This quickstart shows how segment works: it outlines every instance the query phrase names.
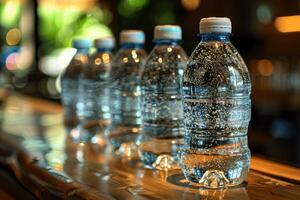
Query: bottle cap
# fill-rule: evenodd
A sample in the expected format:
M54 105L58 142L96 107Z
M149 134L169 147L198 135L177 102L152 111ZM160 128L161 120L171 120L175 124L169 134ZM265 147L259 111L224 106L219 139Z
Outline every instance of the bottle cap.
M84 49L89 48L93 45L92 44L91 40L87 39L80 39L76 38L78 39L73 39L72 44L73 47L77 49Z
M121 44L126 43L131 43L144 44L145 40L145 35L143 31L139 30L123 30L122 32L121 30L120 37L120 42Z
M172 39L181 40L182 38L182 31L180 26L174 25L156 25L154 31L154 39Z
M202 18L200 21L199 27L200 33L231 33L232 29L231 22L229 18L223 17L211 17L207 18Z
M108 37L100 38L95 40L94 42L94 46L97 48L106 48L110 49L114 48L115 44L115 42L114 37L110 36Z

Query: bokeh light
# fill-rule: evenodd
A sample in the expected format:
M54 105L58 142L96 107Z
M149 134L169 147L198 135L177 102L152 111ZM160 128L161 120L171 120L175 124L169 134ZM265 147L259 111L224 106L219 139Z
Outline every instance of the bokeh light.
M274 67L271 61L267 59L261 59L263 60L259 60L257 64L257 69L260 74L260 75L265 76L271 76L273 73Z
M33 60L33 56L32 52L34 52L34 47L29 44L23 44L20 49L19 52L19 59L18 64L19 62L18 69L19 70L29 70L32 65Z
M62 73L65 68L67 67L71 60L74 55L75 55L76 51L75 49L71 48L64 48L62 49L58 49L51 54L48 55L41 58L39 65L40 71L45 74L49 76L57 76Z
M189 11L193 11L198 9L197 8L201 5L201 0L181 0L181 5L182 3L183 8Z
M256 13L258 21L263 24L269 24L272 20L273 16L270 6L263 4L262 4L258 6Z
M6 37L6 41L8 45L16 45L20 42L21 38L21 33L19 29L18 28L15 28L11 29L7 32Z
M17 22L19 18L21 9L21 2L17 1L4 1L3 5L2 2L3 1L0 1L3 6L2 8L1 6L0 19L1 25L8 27L11 27L18 23Z
M6 66L7 70L12 71L16 70L17 68L18 63L19 53L15 53L17 52L13 53L12 53L7 56L6 61Z
M83 11L87 10L93 6L95 4L96 0L63 0L56 1L50 0L39 0L40 5L50 8L53 7L61 9L68 8L74 8L78 10L83 10Z
M141 10L149 3L149 0L122 0L119 4L117 9L120 14L124 16L128 16L132 15Z
M275 19L274 24L276 28L279 32L285 33L290 32L299 32L300 30L300 15L296 15L292 16L289 16L279 17Z

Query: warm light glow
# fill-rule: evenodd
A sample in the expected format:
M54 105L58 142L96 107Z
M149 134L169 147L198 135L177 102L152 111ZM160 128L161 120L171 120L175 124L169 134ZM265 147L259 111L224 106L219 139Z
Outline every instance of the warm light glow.
M74 137L76 139L80 137L80 133L78 129L72 129L70 133L73 139Z
M126 56L124 59L123 57L123 62L126 63L128 62L128 58Z
M131 54L132 52L132 58L135 59L137 58L137 55L136 50L132 50Z
M32 66L33 56L32 52L34 51L32 46L31 45L27 43L23 43L19 51L18 64L17 66L18 70L27 70Z
M158 62L161 63L162 63L162 58L158 58Z
M88 62L88 57L84 55L80 55L76 56L76 58L77 59L81 62L85 64L89 63Z
M80 148L81 147L85 146L85 143L81 142L79 144Z
M275 26L278 31L283 33L290 32L296 32L300 31L300 15L296 15L292 16L288 16L280 17L276 18L274 24Z
M14 28L10 30L9 30L6 35L6 41L8 45L15 45L19 43L21 38L21 33L19 29L15 28Z
M100 65L101 63L101 59L100 58L96 58L94 62L95 62L96 65Z
M184 8L185 9L189 11L191 11L195 10L200 6L201 2L201 0L181 0L181 3Z
M64 8L70 8L70 7L85 11L89 9L94 5L96 1L94 0L38 0L39 4L46 7Z
M103 59L104 64L109 64L110 62L110 57L108 53L104 53L102 56L102 61Z
M272 62L270 60L266 59L261 59L263 60L259 60L257 64L257 69L259 73L263 76L271 76L273 73L274 68Z
M137 128L132 128L132 132L135 133L136 133L140 130Z
M6 59L6 67L9 71L13 71L17 69L17 64L19 56L19 54L17 53L11 53Z

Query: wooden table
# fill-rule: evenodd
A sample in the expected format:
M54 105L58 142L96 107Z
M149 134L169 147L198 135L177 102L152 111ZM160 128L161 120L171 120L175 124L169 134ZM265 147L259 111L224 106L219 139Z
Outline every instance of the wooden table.
M180 171L165 172L145 170L140 163L121 160L115 157L106 157L102 154L95 154L90 148L83 145L76 151L65 148L66 133L62 125L62 109L60 105L43 100L27 97L14 95L9 97L2 115L2 132L0 136L0 167L8 168L22 184L39 199L120 199L239 199L269 199L273 200L280 199L300 199L300 169L284 165L254 156L252 157L251 168L247 182L242 187L219 190L210 190L200 189L187 183ZM71 158L84 159L84 163Z

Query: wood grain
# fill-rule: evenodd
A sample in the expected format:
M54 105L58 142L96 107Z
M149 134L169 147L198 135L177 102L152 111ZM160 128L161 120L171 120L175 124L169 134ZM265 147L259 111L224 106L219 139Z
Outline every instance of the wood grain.
M298 185L300 169L280 164L256 157L252 157L252 169L249 174L247 183L239 187L220 190L210 190L200 189L194 185L190 185L184 178L180 170L176 170L168 172L158 171L153 171L146 169L137 161L121 160L114 156L103 156L94 145L83 145L79 147L75 145L66 145L66 134L59 117L62 111L61 106L38 99L18 97L12 97L13 100L7 103L7 107L4 111L3 131L0 135L0 164L10 169L19 181L39 199L88 199L92 200L103 199L219 199L270 199L274 200L285 199L300 199L300 186ZM23 120L29 118L35 120ZM48 121L57 123L47 123Z

